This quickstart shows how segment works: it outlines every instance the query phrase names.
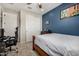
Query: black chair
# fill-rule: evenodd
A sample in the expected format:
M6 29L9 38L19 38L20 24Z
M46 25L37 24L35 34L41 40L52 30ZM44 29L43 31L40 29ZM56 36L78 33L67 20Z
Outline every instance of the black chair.
M3 38L0 37L0 56L6 56L7 55L6 50L7 52L6 48L6 45L4 41L3 42Z
M11 51L11 47L14 46L16 46L17 42L18 41L14 38L16 37L10 37L8 36L7 38L2 41L5 42L6 46L6 48L9 47L10 49L9 50Z
M16 28L15 35L15 37L11 37L9 36L5 43L6 43L6 47L10 47L10 52L11 50L11 46L16 46L17 45L18 37L18 28Z
M16 30L15 35L15 37L5 36L4 35L4 29L1 29L1 34L2 34L0 38L0 53L2 53L4 54L7 47L11 48L8 50L12 51L12 46L16 46L17 44L18 39L17 41L18 38L17 35L18 37L18 30ZM0 54L0 55L1 55L2 54Z

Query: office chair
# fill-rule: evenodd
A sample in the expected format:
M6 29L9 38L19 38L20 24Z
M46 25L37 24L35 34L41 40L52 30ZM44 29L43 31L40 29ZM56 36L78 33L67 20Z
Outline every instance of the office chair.
M11 48L9 50L11 51L12 50L12 46L16 46L17 44L17 39L18 31L16 29L15 36L15 37L6 36L2 35L0 39L0 46L1 44L0 49L0 53L2 53L4 54L6 49L7 47ZM4 34L4 29L2 29L3 31ZM3 53L3 52L4 52L4 53Z
M18 39L17 41L18 37L17 39L18 34L18 31L16 27L15 36L16 37L12 37L8 36L6 40L4 40L7 48L8 47L11 49L9 49L11 52L12 48L10 47L14 46L18 45L17 44Z
M3 43L1 36L0 38L0 56L6 56L7 54L6 50L7 52L6 48L6 45L4 41Z

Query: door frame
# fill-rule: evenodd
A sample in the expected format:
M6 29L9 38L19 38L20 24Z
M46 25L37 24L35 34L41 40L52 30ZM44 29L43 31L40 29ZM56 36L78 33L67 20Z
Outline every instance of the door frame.
M15 13L17 13L17 21L18 33L18 42L20 42L20 15L19 14L21 13L17 12ZM9 12L9 11L5 11L3 8L1 11L1 28L3 28L3 12ZM15 11L11 10L10 11L11 12L13 12L11 13L15 12Z

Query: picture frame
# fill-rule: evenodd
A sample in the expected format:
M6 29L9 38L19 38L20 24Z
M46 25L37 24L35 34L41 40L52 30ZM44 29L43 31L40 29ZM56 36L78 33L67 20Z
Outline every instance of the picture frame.
M76 4L66 9L61 11L61 17L60 15L61 20L65 18L76 16L79 16L79 3Z

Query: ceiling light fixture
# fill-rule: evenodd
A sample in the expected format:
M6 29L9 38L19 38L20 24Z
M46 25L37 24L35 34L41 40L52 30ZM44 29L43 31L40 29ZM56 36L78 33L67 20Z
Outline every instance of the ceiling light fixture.
M25 3L28 5L33 4L31 3Z
M43 8L42 7L41 3L38 3L39 8Z
M43 7L41 3L38 3L38 5L41 11L44 11Z

